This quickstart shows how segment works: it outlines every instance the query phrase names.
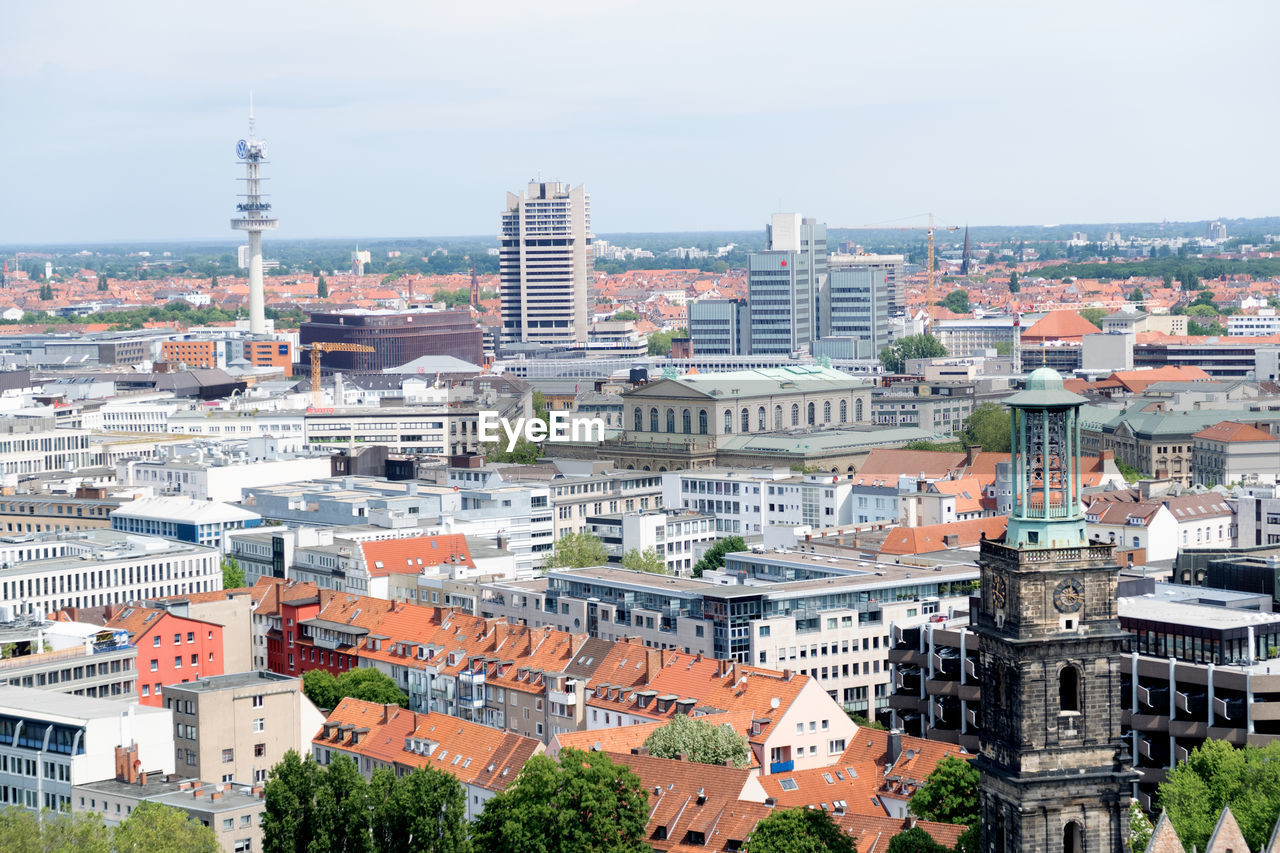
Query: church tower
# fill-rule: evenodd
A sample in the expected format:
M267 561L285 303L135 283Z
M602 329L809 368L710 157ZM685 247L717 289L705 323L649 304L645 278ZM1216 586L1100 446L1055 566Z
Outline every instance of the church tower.
M1121 736L1121 665L1131 640L1118 624L1116 597L1119 568L1114 561L1112 545L1088 541L1081 499L1079 407L1087 400L1066 390L1060 374L1043 367L1030 374L1025 390L1004 401L1012 410L1013 506L1004 540L981 542L981 601L973 623L981 657L981 684L980 801L985 853L1122 853L1128 833L1128 797L1134 777Z

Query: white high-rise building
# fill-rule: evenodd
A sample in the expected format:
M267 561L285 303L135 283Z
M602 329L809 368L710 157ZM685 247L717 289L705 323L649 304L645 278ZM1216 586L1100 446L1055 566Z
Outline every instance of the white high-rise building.
M563 182L531 181L526 192L507 194L507 205L502 217L499 254L502 308L502 343L561 343L586 342L588 327L588 278L593 265L593 255L590 216L590 198L583 185L573 188Z

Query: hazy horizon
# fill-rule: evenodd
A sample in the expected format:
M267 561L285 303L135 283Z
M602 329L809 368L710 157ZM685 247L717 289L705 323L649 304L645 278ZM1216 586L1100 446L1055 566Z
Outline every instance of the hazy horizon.
M948 224L1149 222L1275 216L1278 178L1267 166L1280 121L1268 107L1274 78L1269 39L1280 23L1280 3L1244 2L1215 9L1183 1L1139 8L1091 1L1060 9L1002 2L918 8L876 3L812 3L791 17L764 3L490 4L482 9L390 2L356 10L343 2L287 2L236 12L146 1L97 6L63 1L0 8L0 25L12 36L0 80L0 105L14 126L0 141L9 169L0 221L0 245L237 241L229 226L242 173L233 148L247 132L248 92L253 89L259 135L270 143L269 188L282 227L266 240L349 239L354 234L495 235L505 198L535 175L588 185L596 234L760 231L774 210L796 210L836 227L922 218L930 210Z

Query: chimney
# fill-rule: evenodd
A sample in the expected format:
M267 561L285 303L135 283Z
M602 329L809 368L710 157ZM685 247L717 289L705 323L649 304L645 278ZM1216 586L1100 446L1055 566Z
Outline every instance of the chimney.
M648 747L634 747L630 751L632 755L647 756L649 753Z
M965 463L967 467L976 464L978 453L981 452L981 445L965 445Z
M888 755L890 764L896 763L902 751L902 734L900 730L895 730L890 732L888 740Z
M646 649L646 683L654 678L661 670L663 663L663 654L661 649Z
M147 773L145 772L140 773L138 778L138 782L141 787L145 787L147 783Z
M783 669L783 681L790 681L794 675L793 670L789 669Z
M687 762L689 759L688 754L683 752L675 754L675 760Z
M216 791L211 794L211 801L214 801L222 799L223 795L222 791Z

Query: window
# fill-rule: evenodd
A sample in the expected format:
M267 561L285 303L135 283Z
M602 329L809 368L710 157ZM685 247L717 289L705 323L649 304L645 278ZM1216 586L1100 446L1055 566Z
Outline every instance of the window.
M252 816L248 814L240 816L240 821L239 825L243 827L251 826L252 822Z
M658 410L655 408L650 408L650 432L658 432L659 421L658 416Z
M265 743L259 743L254 745L254 757L261 757L265 756Z
M750 418L748 408L742 408L740 413L741 431L745 433L749 431ZM763 421L763 409L761 409L762 416L761 418Z
M1061 670L1059 675L1060 683L1060 711L1064 713L1080 712L1079 695L1079 671L1076 667L1068 665Z
M831 405L830 401L824 401L823 412L823 417L824 423L830 423L831 419Z
M230 748L221 750L221 759L222 763L232 763L234 760L234 750Z
M844 424L847 420L848 408L847 401L841 400L839 404L839 422Z
M733 415L731 411L726 410L724 413L724 432L727 434L732 432Z
M809 402L807 406L807 421L808 425L816 425L816 407L814 402Z
M158 659L150 659L150 671L154 672L158 671Z
M264 703L264 695L256 695L252 697L252 707L257 708L263 707Z
M230 831L234 826L234 822L233 818L224 818L222 821L222 831Z
M258 718L253 720L252 729L253 733L262 733L265 729L265 722L263 718Z
M766 416L766 409L762 405L758 410L758 430L763 431L767 429Z
M681 418L682 432L685 434L692 434L692 419L690 409L683 409Z
M667 409L666 414L666 431L669 433L675 433L675 413L673 409Z
M159 647L161 644L161 638L158 633L157 635L153 636L153 647Z
M181 637L180 633L174 633L173 638L173 645L181 645Z
M187 644L194 643L194 632L187 632Z
M800 411L798 403L793 403L791 407L791 426L799 426Z
M174 662L173 666L176 669L182 668L182 655L174 655Z
M708 434L708 415L706 410L699 410L699 434L703 435Z

